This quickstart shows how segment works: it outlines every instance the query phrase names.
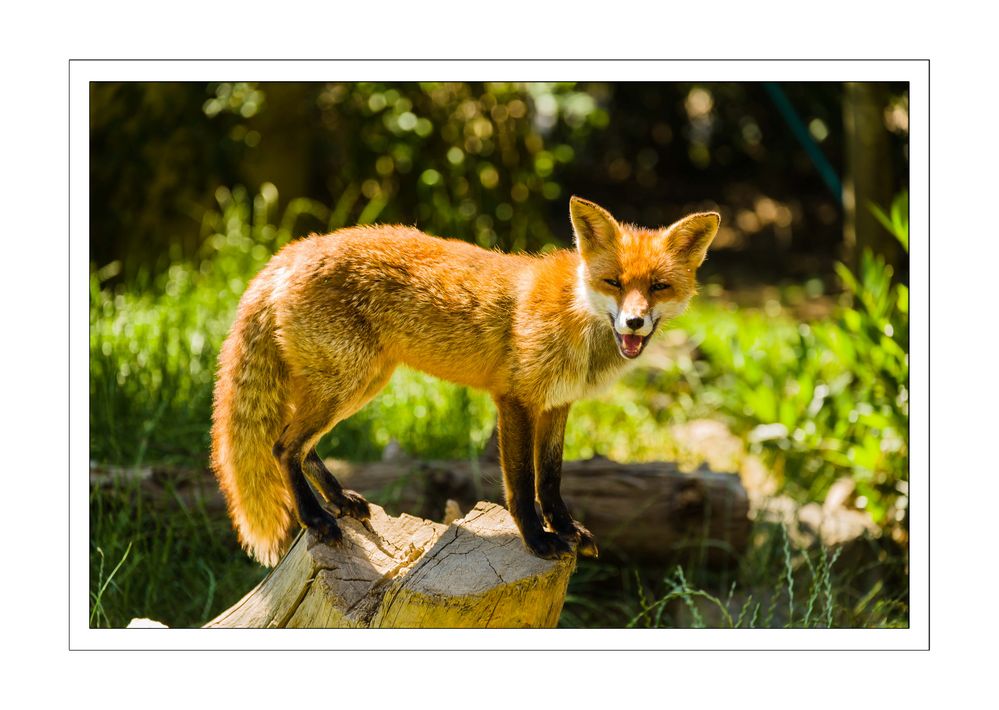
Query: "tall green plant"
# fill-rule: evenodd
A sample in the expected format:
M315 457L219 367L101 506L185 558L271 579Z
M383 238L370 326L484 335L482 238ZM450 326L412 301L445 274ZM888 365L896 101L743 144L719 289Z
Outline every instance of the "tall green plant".
M689 333L701 357L679 373L664 372L660 377L663 390L671 393L675 418L694 415L715 416L722 411L747 438L753 448L766 454L790 494L802 499L821 500L835 479L846 476L856 483L858 500L880 524L904 520L907 497L908 443L908 286L893 282L893 271L883 258L866 251L856 274L840 263L836 269L844 288L843 298L831 318L804 324L752 310L736 312L703 302L675 325ZM897 197L886 223L903 245L907 244L906 196ZM688 401L675 393L690 392Z

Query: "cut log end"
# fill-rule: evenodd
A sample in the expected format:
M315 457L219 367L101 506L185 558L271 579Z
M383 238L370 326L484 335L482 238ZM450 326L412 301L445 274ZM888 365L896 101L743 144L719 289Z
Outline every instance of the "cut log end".
M393 518L375 504L366 524L349 518L342 519L343 541L335 546L319 544L311 534L300 535L287 555L255 589L205 627L384 628L486 628L555 627L561 610L576 557L568 556L553 561L537 558L527 550L508 511L497 504L480 502L466 515L447 526L405 514Z

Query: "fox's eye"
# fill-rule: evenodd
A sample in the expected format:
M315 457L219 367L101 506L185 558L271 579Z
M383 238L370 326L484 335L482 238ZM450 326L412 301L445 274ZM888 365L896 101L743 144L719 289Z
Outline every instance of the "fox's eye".
M670 284L662 282L654 283L651 288L652 291L660 291L665 290L671 288Z
M604 279L604 282L614 288L619 289L621 288L621 284L618 280L612 279Z

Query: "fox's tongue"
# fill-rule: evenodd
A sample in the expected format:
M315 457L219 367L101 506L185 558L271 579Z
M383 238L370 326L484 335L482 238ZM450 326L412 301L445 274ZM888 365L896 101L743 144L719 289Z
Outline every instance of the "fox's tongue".
M644 340L643 336L631 334L621 335L622 349L627 356L632 357L636 356L640 351Z

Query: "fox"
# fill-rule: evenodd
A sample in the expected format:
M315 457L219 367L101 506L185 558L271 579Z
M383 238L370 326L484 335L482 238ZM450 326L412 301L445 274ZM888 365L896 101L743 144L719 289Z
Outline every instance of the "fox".
M505 503L529 552L547 560L570 554L597 556L599 547L592 533L572 516L560 493L564 435L571 403L599 392L637 360L663 323L683 313L696 291L696 274L721 223L717 212L695 212L664 228L649 229L617 221L607 209L574 195L568 203L574 246L539 255L488 250L463 241L427 235L414 227L394 225L358 226L292 241L279 250L248 284L220 352L213 401L211 462L242 548L264 566L274 566L288 549L296 523L312 532L320 542L335 544L343 538L337 519L345 515L363 521L370 516L369 503L358 493L341 486L314 449L320 438L369 402L386 384L399 364L490 394L495 403Z

